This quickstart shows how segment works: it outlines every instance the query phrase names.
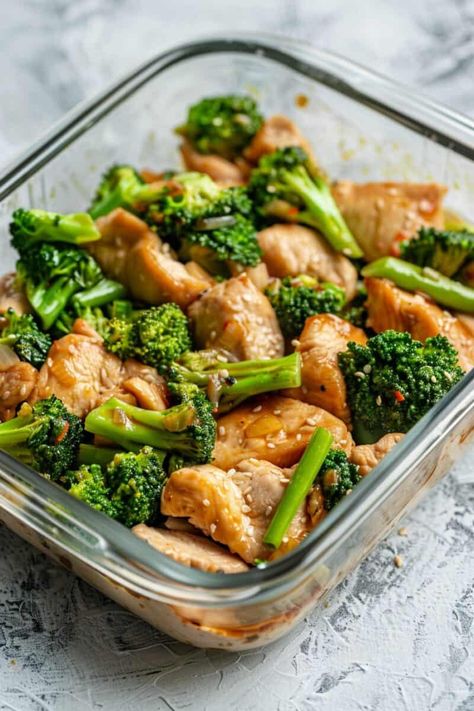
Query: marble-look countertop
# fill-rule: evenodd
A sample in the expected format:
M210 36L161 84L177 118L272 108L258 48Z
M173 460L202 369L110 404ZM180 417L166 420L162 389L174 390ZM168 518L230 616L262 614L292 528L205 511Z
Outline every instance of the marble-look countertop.
M38 553L4 528L0 532L0 711L84 711L92 709L157 711L162 709L291 711L302 709L357 711L467 711L474 708L474 563L474 466L471 452L404 523L408 535L392 534L329 598L324 614L312 614L286 638L264 649L231 655L193 649L165 637ZM462 112L474 114L474 0L263 0L177 0L171 4L162 0L24 0L3 5L0 32L0 161L4 163L74 105L155 52L202 33L253 30L290 34L343 54L411 85ZM402 556L403 568L393 566L394 554Z

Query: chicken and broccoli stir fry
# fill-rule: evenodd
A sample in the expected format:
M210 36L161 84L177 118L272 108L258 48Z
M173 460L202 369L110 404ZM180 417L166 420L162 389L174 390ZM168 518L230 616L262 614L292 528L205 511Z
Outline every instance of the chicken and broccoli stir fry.
M177 130L185 170L157 172L120 164L107 169L86 211L64 215L39 209L16 209L10 223L11 242L18 255L16 272L0 279L0 447L86 504L125 525L157 549L190 567L235 573L272 561L295 547L369 473L416 422L458 382L474 363L474 231L443 209L444 187L434 184L331 182L319 167L306 136L285 116L265 117L250 96L208 97L193 105Z

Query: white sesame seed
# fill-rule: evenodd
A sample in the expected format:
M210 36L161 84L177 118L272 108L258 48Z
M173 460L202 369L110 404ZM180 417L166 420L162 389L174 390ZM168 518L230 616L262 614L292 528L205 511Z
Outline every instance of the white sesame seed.
M279 409L275 409L273 412L273 414L277 416L281 414L281 410Z
M220 425L218 429L218 431L220 436L224 436L226 433L226 431L225 426L221 425Z
M248 526L247 530L247 534L250 536L253 536L254 532L254 527L252 526Z
M210 532L212 536L215 532L217 527L215 523L212 523L210 526Z
M371 372L372 368L371 364L365 364L363 367L363 369L364 373L369 374Z
M250 506L246 505L248 504L243 504L245 505L242 505L242 512L245 514L250 512L251 510Z
M379 394L376 398L376 404L377 406L381 406L382 404L382 399L380 395Z
M298 339L294 339L291 341L291 345L295 347L295 348L299 346L300 344L299 340Z
M365 378L365 374L361 371L357 371L353 374L357 377L362 378L360 379Z
M247 501L250 503L254 502L253 501L253 498L251 494L248 494L246 497Z
M259 406L254 407L252 411L253 413L257 413L261 411L262 409L262 405L257 405Z
M274 449L276 448L276 445L272 442L267 442L267 448Z
M203 499L203 506L208 507L210 506L210 501L206 498L207 499Z
M301 433L297 433L296 436L296 441L301 441L302 437L302 434Z
M285 536L284 538L283 536L282 542L286 544L286 542L287 544L289 539L288 536Z
M232 476L233 475L236 473L236 469L234 468L232 468L228 470L228 475Z
M268 505L265 510L265 514L267 517L270 516L273 510L272 506L270 505Z
M436 383L437 381L437 379L435 375L434 375L432 376L431 377L431 382Z

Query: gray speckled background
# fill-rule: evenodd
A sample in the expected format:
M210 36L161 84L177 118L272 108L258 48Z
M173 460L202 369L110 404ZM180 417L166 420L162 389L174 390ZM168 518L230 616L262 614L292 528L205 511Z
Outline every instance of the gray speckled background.
M376 711L474 710L474 563L474 468L472 451L405 523L409 536L392 535L331 595L323 615L312 615L285 639L262 650L224 656L219 652L202 652L169 640L48 560L6 530L0 531L0 711L110 709L114 711L178 709L293 711L299 709ZM408 83L452 107L472 115L474 110L474 0L324 0L174 0L171 11L164 0L24 0L2 5L0 29L0 160L5 162L76 103L155 52L199 33L232 30L267 30L298 36L346 55ZM399 569L393 565L394 554L401 554L405 565Z

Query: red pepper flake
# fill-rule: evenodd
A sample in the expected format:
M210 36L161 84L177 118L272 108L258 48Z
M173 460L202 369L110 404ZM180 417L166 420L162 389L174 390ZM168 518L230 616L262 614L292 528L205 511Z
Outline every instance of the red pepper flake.
M399 257L401 253L400 245L394 242L391 246L390 249L390 255L394 257Z
M299 208L295 206L292 206L288 208L288 215L291 216L295 216L299 214Z
M70 427L70 423L67 421L65 421L62 429L55 439L55 444L58 445L66 436L68 432Z
M401 391L397 390L395 390L393 394L394 394L395 400L400 403L404 401L405 399L405 398Z

